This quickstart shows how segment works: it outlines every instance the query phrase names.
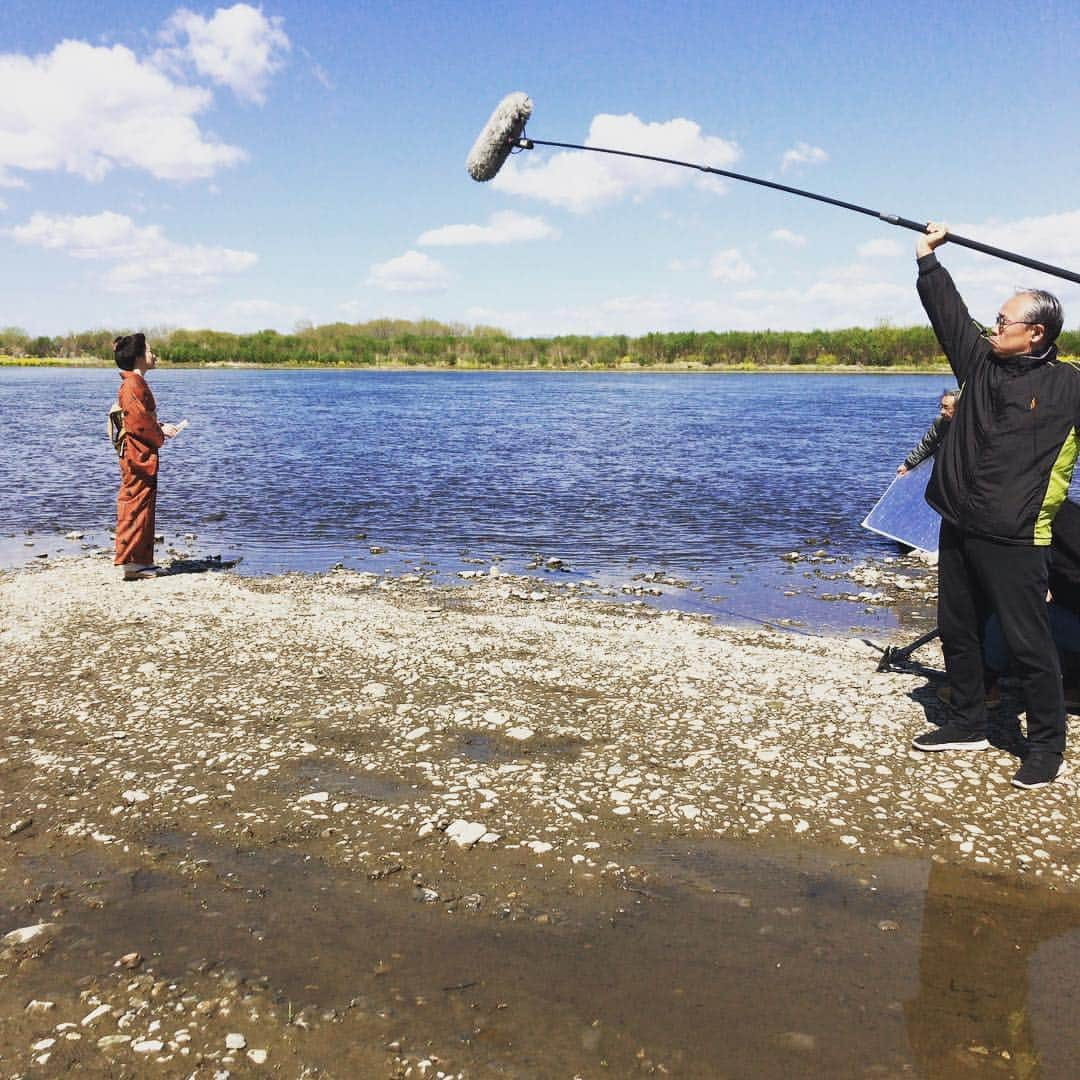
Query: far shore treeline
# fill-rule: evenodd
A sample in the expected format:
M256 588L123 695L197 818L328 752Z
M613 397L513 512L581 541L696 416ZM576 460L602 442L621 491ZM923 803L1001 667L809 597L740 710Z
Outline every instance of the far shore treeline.
M442 323L432 320L410 321L381 319L363 323L301 324L290 335L267 330L249 334L234 334L208 330L145 329L159 356L170 364L198 366L212 364L292 366L437 367L468 369L600 369L668 367L699 369L727 369L863 367L877 369L937 369L945 362L931 327L878 326L824 331L698 331L602 336L514 337L496 328ZM132 328L32 337L15 327L0 329L0 363L111 363L113 337ZM1080 356L1080 330L1062 333L1058 344L1063 355Z

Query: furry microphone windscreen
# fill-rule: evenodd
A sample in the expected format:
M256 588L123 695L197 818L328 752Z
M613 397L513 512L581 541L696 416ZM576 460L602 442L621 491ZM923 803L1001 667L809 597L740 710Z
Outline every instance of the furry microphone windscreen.
M474 143L467 158L466 167L471 177L478 181L488 181L496 175L521 136L525 125L532 112L532 102L524 92L514 92L502 98Z

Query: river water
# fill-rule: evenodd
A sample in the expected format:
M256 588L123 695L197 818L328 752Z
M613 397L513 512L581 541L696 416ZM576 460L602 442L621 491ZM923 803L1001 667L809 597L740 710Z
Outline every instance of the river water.
M505 570L522 571L539 556L560 559L571 576L618 588L645 572L685 582L660 601L677 607L776 618L795 571L780 557L793 550L823 549L846 561L895 554L894 546L858 525L935 414L942 376L859 375L500 373L163 369L149 374L162 420L190 419L190 427L163 450L157 525L172 553L240 559L239 572L323 571L335 565L400 573L419 565L446 573L496 562ZM0 565L72 549L60 539L74 529L106 547L115 518L116 464L105 436L105 416L119 381L114 370L0 368ZM849 614L812 613L816 626L846 623Z

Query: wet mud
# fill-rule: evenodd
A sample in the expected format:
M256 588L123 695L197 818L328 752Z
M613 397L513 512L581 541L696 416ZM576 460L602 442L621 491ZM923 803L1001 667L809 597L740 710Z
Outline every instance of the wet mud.
M860 642L711 626L691 617L598 605L572 597L520 600L521 584L483 581L451 595L426 583L342 576L246 580L194 573L126 587L93 559L0 577L0 1076L177 1077L691 1077L1008 1077L1064 1080L1080 1074L1076 970L1080 967L1080 841L1074 781L1023 794L1007 785L1016 758L1003 749L947 760L910 751L909 739L945 710L923 672L876 673L877 651Z
M916 859L851 860L824 852L667 839L630 845L628 869L600 893L575 893L512 857L474 897L429 896L406 870L379 875L344 874L293 849L227 849L171 834L133 855L113 849L58 851L41 836L5 850L4 921L57 926L33 946L4 950L0 988L4 1075L183 1076L245 1075L546 1077L660 1075L695 1077L1071 1077L1080 1061L1076 972L1080 959L1080 906L1075 897ZM515 883L515 898L491 907L486 898ZM228 1051L229 1035L243 1037L243 1049ZM51 1001L45 1013L26 1006Z

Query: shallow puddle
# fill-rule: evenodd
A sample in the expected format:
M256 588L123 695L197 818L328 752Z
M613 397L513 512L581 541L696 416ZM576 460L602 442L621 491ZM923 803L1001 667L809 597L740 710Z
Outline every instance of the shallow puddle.
M304 761L294 769L295 776L304 783L306 790L314 786L328 790L332 795L355 797L378 802L403 803L416 797L417 787L394 778L372 772L358 772L352 767L339 762L321 761Z
M913 860L850 861L835 853L754 850L742 845L668 842L634 853L635 867L602 892L568 893L564 879L523 878L522 852L500 852L501 873L526 892L528 907L505 904L506 880L478 880L480 911L452 896L421 904L408 871L379 879L333 871L297 852L191 847L178 863L174 837L152 864L109 848L64 858L26 858L0 879L4 931L54 916L62 928L49 951L3 971L0 1008L8 1019L0 1063L25 1063L26 1048L42 1031L22 1011L32 997L58 1001L56 1021L87 1012L87 1005L64 1006L79 988L107 981L116 958L137 949L155 975L180 983L214 971L264 991L278 1011L273 1026L235 1012L225 1029L248 1032L248 1044L269 1046L271 1064L300 1064L333 1077L396 1076L403 1060L437 1057L448 1074L525 1078L660 1075L719 1078L999 1076L1065 1080L1080 1074L1076 970L1080 969L1080 905L1077 898ZM94 1072L105 1060L88 1040L65 1049L68 1064L92 1075L141 1075L138 1071ZM171 1017L162 1026L166 1034L187 1019Z
M458 744L454 752L459 756L467 760L484 763L501 762L511 762L526 758L550 755L573 760L579 755L584 744L580 739L532 739L527 743L509 738L472 732L458 735Z

